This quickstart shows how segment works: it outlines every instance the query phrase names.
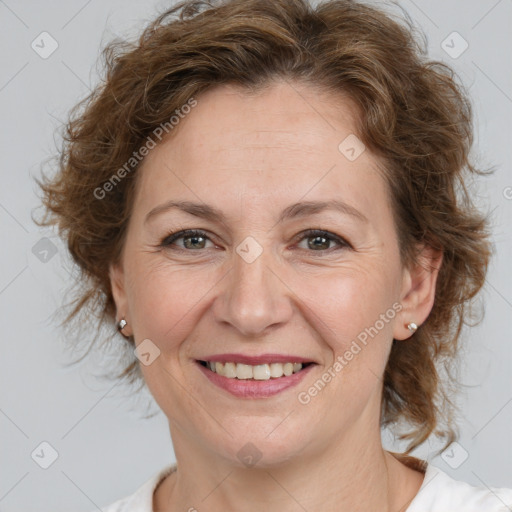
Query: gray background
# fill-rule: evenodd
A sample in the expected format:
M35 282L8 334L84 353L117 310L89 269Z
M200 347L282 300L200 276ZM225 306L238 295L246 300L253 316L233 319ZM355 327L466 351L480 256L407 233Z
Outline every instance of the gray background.
M68 110L97 82L96 61L103 44L116 35L134 37L145 23L173 2L121 0L0 1L0 104L2 112L0 214L2 249L0 253L0 313L1 317L0 428L2 445L0 475L0 511L89 511L129 494L174 458L166 418L153 403L154 416L145 420L147 393L137 400L130 397L130 391L96 379L98 355L75 367L64 367L70 356L63 351L62 337L53 315L64 297L73 270L64 247L54 233L40 230L31 220L32 210L39 204L33 176L40 176L42 162L54 153L59 140L56 130L66 118ZM487 311L483 324L466 332L462 380L467 387L459 397L461 442L442 457L431 458L437 446L433 441L417 452L451 475L476 485L512 486L512 382L511 377L512 277L510 269L512 242L510 223L512 216L511 130L512 110L511 44L512 4L510 0L437 1L404 0L399 3L427 34L431 57L450 63L470 89L475 109L476 140L475 147L480 165L497 167L495 174L476 183L479 204L493 212L495 255L482 296ZM56 51L44 60L30 45L45 30L59 43ZM58 459L47 469L42 469L31 456L44 440L58 452ZM440 46L454 30L470 44L467 50L455 59ZM462 48L459 40L451 38L452 53ZM392 438L385 433L385 443L391 448Z

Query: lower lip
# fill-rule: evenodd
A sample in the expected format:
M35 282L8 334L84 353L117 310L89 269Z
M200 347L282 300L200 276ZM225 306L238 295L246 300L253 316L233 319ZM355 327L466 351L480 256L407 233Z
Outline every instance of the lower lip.
M266 398L275 395L300 383L309 372L316 364L311 364L300 371L289 376L285 376L278 378L271 378L267 380L249 380L229 378L220 375L210 370L197 361L196 362L197 366L210 381L217 386L240 398Z

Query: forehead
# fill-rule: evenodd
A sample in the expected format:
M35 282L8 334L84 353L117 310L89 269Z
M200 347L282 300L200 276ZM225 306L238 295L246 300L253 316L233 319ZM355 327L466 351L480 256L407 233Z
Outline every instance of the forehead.
M357 116L355 105L346 95L330 93L308 85L289 82L275 82L254 93L232 85L225 85L213 88L200 95L197 99L198 104L179 126L176 135L181 131L186 135L180 138L180 146L185 150L194 147L206 147L211 150L223 150L240 147L243 143L246 149L254 149L271 150L275 144L297 143L296 151L307 149L319 151L325 150L327 145L334 145L336 150L338 138L349 133L354 133ZM196 151L187 156L191 159L202 154Z
M348 158L344 152L347 145L362 144L356 137L357 111L353 104L341 94L330 93L295 83L280 82L254 94L230 85L219 86L196 97L197 104L180 122L175 131L147 155L140 170L139 199L147 207L176 195L196 200L208 194L222 190L222 197L217 198L220 206L229 207L229 198L237 199L249 192L255 207L262 206L268 201L275 202L280 197L293 203L308 193L307 199L325 199L326 194L342 193L347 199L351 196L357 201L371 203L372 198L366 198L370 189L384 186L377 170L378 161L365 150L354 161Z

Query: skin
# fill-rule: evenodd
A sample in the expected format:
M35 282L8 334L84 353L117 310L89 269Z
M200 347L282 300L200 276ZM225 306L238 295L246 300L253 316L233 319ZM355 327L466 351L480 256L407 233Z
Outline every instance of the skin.
M277 82L263 92L251 96L231 86L220 86L197 97L198 103L167 140L150 151L143 164L121 261L111 267L111 282L119 318L128 320L124 335L133 335L137 345L149 338L161 352L149 366L141 365L147 386L168 419L178 468L155 490L154 510L260 511L264 507L272 511L404 511L423 482L423 474L402 464L382 448L379 421L383 374L393 339L405 340L412 335L406 325L412 321L421 326L432 308L437 274L443 255L424 247L420 265L406 269L401 263L390 201L377 157L367 149L354 161L350 161L337 149L340 142L355 131L355 111L348 99L295 83ZM299 385L267 399L239 399L209 383L193 361L224 352L298 354L318 363ZM312 386L364 329L372 326L395 303L403 307L369 342L308 404L301 404L296 395ZM366 223L348 214L329 210L277 223L278 215L293 202L341 199L367 217ZM148 212L171 199L210 204L224 213L224 222L214 222L172 208L145 221ZM255 239L264 252L249 264L235 250L248 235ZM202 229L208 238L181 238L165 248L160 245L169 233L186 229ZM250 441L262 454L254 467L246 468L236 453ZM300 234L307 229L322 229L346 239L352 247L320 240L314 235L305 238Z

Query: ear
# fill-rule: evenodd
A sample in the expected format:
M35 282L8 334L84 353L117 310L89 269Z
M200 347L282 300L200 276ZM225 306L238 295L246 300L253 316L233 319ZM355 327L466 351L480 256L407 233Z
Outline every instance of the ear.
M417 262L409 268L404 269L402 282L401 297L400 301L402 308L397 317L397 321L394 328L393 337L398 340L403 340L409 338L413 334L406 326L413 321L419 328L427 318L434 304L437 278L442 263L443 255L442 251L434 249L428 246L423 246L420 250Z
M126 336L131 335L130 322L128 315L128 304L125 286L125 277L124 270L121 263L114 264L111 264L109 268L109 276L112 293L116 307L116 317L117 321L123 318L129 323L123 330L122 334Z

